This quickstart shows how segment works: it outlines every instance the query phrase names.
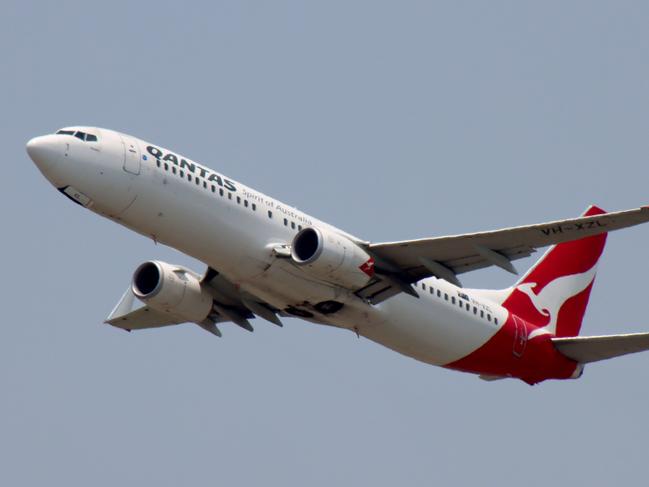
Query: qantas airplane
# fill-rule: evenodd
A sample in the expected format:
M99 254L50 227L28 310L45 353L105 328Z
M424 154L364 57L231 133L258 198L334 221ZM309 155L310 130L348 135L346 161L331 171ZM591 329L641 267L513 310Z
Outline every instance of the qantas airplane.
M382 243L364 241L170 150L115 131L93 127L69 127L28 141L27 153L50 183L73 202L143 235L196 258L208 266L202 274L177 265L152 259L136 268L131 284L105 322L128 331L191 322L220 337L219 325L228 322L253 332L250 320L257 317L282 327L281 317L296 316L310 322L344 328L419 361L477 375L484 379L518 378L532 385L548 379L579 378L586 363L649 349L649 333L586 337L578 335L608 232L649 221L649 207L609 213L591 205L581 217L485 232ZM529 271L509 288L501 290L464 289L456 275L494 265L516 275L512 261L531 255L537 248L550 247Z

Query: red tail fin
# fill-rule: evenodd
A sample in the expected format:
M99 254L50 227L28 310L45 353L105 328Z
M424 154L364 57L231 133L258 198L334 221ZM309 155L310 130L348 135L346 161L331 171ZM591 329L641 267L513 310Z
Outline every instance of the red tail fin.
M552 246L514 287L512 293L503 301L503 306L511 312L557 336L577 336L579 332L594 280L597 264L604 249L607 233ZM606 212L595 206L590 206L583 216L602 214Z

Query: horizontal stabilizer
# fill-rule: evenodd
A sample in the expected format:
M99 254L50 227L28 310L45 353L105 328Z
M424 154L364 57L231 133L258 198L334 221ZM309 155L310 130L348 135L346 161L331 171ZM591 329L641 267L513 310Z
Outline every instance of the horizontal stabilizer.
M575 361L583 364L612 358L628 354L649 350L649 333L639 333L635 334L631 334L585 337L587 336L565 337L551 338L555 348L565 356Z

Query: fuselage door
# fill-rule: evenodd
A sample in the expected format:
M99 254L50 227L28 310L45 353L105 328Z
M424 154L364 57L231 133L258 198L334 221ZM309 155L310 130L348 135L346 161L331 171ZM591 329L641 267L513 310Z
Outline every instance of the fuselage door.
M121 138L124 148L124 158L123 169L127 172L137 175L140 174L140 151L136 140L130 137L121 134Z

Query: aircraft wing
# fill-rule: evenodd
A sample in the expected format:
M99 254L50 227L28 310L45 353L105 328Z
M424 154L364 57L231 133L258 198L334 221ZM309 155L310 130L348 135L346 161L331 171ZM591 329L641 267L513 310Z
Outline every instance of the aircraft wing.
M253 331L253 328L247 320L258 316L270 322L279 326L283 325L277 314L285 314L270 305L252 295L244 293L236 286L226 278L210 267L207 270L202 280L202 284L206 286L214 298L214 305L217 316L225 321L231 321L243 328Z
M494 265L515 273L517 273L510 261L529 256L538 248L587 237L628 227L649 221L649 206L635 209L574 218L543 223L468 234L383 243L370 244L367 248L376 260L377 280L357 293L375 303L402 291L414 294L410 284L426 277L435 276L459 285L458 274Z
M555 347L565 356L580 363L588 363L612 358L623 355L649 350L649 333L639 333L635 334L600 336L556 337L551 339Z
M105 323L130 331L130 330L135 329L156 328L178 324L182 322L167 313L160 312L148 306L142 306L134 309L136 298L129 287L108 317L106 318Z
M248 320L253 318L257 315L279 326L284 326L277 315L279 311L251 295L243 294L238 288L212 268L208 268L205 274L201 279L202 283L214 298L213 311L208 318L201 322L196 323L207 331L220 337L221 333L216 324L226 322L232 322L249 331L255 331ZM157 310L139 301L135 296L130 285L104 323L129 331L139 329L155 328L180 324L186 321L168 312Z

